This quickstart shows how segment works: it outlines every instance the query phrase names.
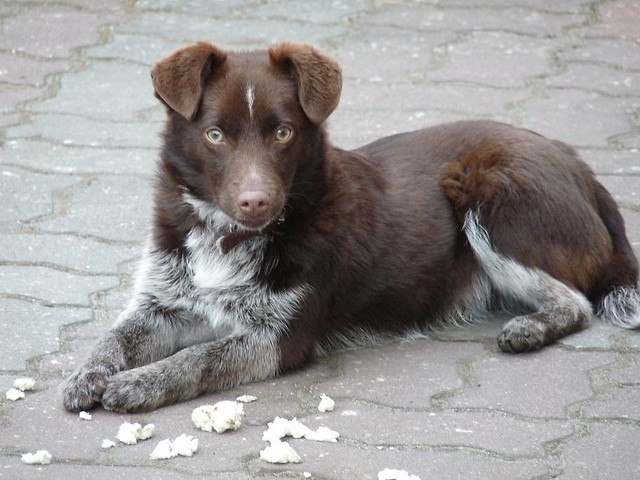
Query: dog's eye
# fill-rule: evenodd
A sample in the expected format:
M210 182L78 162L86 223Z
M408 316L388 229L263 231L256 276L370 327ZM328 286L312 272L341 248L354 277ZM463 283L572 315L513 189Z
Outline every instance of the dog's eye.
M219 144L223 142L224 138L224 136L222 132L219 128L215 127L210 129L205 132L205 135L208 141L215 144Z
M276 141L280 143L285 143L289 141L292 137L293 135L293 131L290 127L286 126L280 126L276 131Z

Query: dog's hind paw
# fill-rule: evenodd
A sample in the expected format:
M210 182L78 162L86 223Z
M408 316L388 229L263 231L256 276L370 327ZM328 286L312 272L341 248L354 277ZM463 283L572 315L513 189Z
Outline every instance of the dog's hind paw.
M514 318L506 323L498 337L498 344L501 350L510 353L521 353L539 349L546 344L544 324L528 316L522 316Z

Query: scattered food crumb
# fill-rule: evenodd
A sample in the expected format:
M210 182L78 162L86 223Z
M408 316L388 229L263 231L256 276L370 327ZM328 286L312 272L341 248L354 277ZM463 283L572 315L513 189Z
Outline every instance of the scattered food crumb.
M16 378L13 383L13 387L22 391L30 391L34 389L35 385L35 380L31 378L27 377L22 377L20 378Z
M251 403L257 401L257 397L250 395L242 395L238 397L235 399L239 402L244 403Z
M408 472L401 470L395 470L387 468L378 473L378 480L420 480L418 476L408 474Z
M116 446L116 444L114 441L107 439L103 439L101 445L102 448L104 449L108 449L112 448Z
M273 422L268 423L268 427L262 436L263 440L271 442L290 436L294 438L303 438L315 441L336 442L339 437L339 433L332 430L326 427L319 427L315 432L300 422L295 418L288 420L280 417L276 417Z
M12 401L14 401L25 398L25 396L24 392L16 388L10 388L6 393L6 399Z
M191 457L198 449L198 440L189 435L183 434L176 438L173 442L168 439L160 441L150 455L150 459L167 459L179 456L184 456Z
M274 421L268 423L268 428L264 433L262 439L266 441L270 441L279 440L287 436L290 436L294 438L301 438L312 431L294 417L291 421L281 417L275 417Z
M85 411L81 411L80 413L79 411L79 417L80 419L89 421L92 420L92 415Z
M289 443L274 439L275 440L270 440L270 445L260 452L260 458L266 462L282 464L287 463L299 463L302 461L300 457L289 444Z
M335 401L331 398L323 393L321 395L321 400L317 408L321 412L330 412L334 410L335 406Z
M155 430L155 424L149 424L143 427L138 423L133 423L124 422L120 427L116 438L123 443L130 445L136 444L138 440L145 440L152 437Z
M243 405L233 401L222 401L212 405L203 405L193 410L191 418L195 426L202 430L210 432L214 430L218 433L222 433L228 430L237 430L241 424L241 421L244 415Z
M309 472L303 472L304 479L305 478L311 478L312 476L313 475Z
M50 464L52 459L52 455L48 451L44 450L40 450L34 453L27 453L22 455L22 461L27 464L36 464L45 465Z
M316 431L311 431L305 435L305 438L309 440L323 442L337 442L340 435L338 432L332 430L327 427L319 427Z
M159 442L151 453L150 458L155 460L160 459L167 459L172 458L172 443L170 439L166 439Z

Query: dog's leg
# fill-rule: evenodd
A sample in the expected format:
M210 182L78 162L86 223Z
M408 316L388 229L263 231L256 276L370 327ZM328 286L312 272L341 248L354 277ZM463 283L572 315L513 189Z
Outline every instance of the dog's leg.
M477 212L470 211L466 213L464 229L472 249L481 267L487 274L496 291L508 300L514 301L532 309L534 313L516 317L506 323L498 338L498 344L503 351L518 353L537 349L569 334L585 328L592 317L591 305L585 296L539 269L528 268L500 254L493 249L487 231L480 225Z
M190 399L208 391L225 389L240 384L269 378L277 374L279 358L276 333L265 326L257 329L223 339L193 346L184 349L165 359L137 368L120 372L111 377L102 396L102 404L106 409L122 412L135 412L152 410L168 404Z
M107 386L110 377L118 372L150 363L170 355L180 348L212 337L213 333L206 322L183 318L176 313L161 309L148 302L138 302L134 301L130 307L122 313L116 325L102 337L92 352L88 360L69 377L63 387L63 400L65 408L71 411L78 411L92 408L101 398Z

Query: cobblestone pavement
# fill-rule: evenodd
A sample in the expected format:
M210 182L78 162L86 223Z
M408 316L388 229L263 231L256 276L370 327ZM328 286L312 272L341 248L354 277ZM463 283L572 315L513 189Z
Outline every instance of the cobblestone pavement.
M202 38L232 48L260 47L283 38L313 43L342 62L345 76L342 104L330 120L331 139L340 146L352 147L386 134L469 117L495 118L524 126L576 145L620 203L636 253L640 252L640 4L635 0L599 1L581 0L303 1L285 0L226 1L114 0L0 0L0 386L4 392L18 375L36 378L36 390L15 403L0 399L0 479L233 479L304 478L304 471L319 479L375 479L383 468L404 470L423 479L640 479L640 334L599 324L539 353L517 356L499 353L494 340L500 320L481 326L435 331L431 338L332 355L297 373L141 415L124 416L96 409L90 422L63 411L58 390L61 380L81 361L124 304L134 267L149 224L150 185L164 111L153 96L148 72L153 62L179 46ZM296 417L312 428L324 425L341 433L338 444L291 440L304 462L280 467L259 460L263 431L274 416ZM222 435L196 430L189 419L193 407L244 394L256 395L259 401L245 405L246 416L240 430ZM161 461L148 458L157 441L184 433L198 437L200 448L194 457ZM156 424L156 438L135 445L101 449L102 438L114 439L122 421ZM21 454L42 449L54 455L51 465L32 466L21 463ZM337 400L335 412L319 413L316 408L321 392Z

